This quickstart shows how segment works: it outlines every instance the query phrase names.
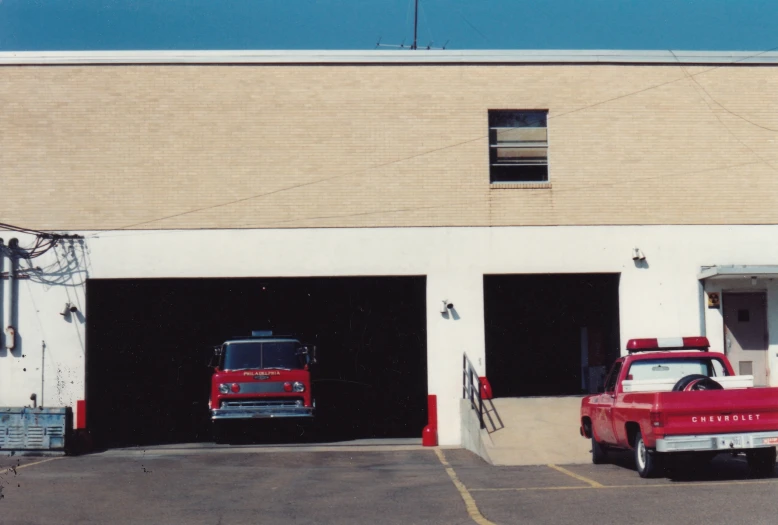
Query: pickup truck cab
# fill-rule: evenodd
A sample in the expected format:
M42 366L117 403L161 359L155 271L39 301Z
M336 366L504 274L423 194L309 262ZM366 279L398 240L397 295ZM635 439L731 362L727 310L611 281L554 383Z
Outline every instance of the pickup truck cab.
M596 464L606 462L608 449L625 449L633 451L638 472L641 477L651 477L659 474L667 464L680 454L691 454L705 461L722 452L737 453L744 452L753 476L764 477L774 475L778 440L778 388L753 388L753 376L737 376L724 353L709 352L709 343L705 336L663 339L632 339L627 344L628 354L615 361L607 376L603 392L585 397L581 404L580 434L592 441L592 461Z

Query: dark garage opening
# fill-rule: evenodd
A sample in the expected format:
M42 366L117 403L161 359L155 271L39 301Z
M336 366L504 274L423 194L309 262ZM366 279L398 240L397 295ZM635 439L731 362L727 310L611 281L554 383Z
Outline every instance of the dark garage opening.
M419 437L427 419L426 319L425 315L426 277L349 277L345 278L199 279L159 279L89 280L87 286L87 423L98 445L107 447L211 440L207 406L210 384L212 348L230 337L248 335L254 330L271 330L276 334L292 335L318 347L318 366L311 372L318 413L312 428L307 428L306 440Z
M619 355L619 327L618 274L552 274L528 275L484 275L485 325L487 374L496 397L579 395L583 393L595 392L605 370Z

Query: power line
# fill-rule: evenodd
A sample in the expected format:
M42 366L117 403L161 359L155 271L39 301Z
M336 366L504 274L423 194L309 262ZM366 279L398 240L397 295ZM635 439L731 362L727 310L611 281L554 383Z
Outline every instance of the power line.
M459 14L463 21L477 33L488 42L490 42L489 38L485 35L474 25L465 17L461 10L459 10Z
M484 135L479 137L444 146L380 164L354 170L341 174L282 188L275 190L258 194L227 202L187 211L156 219L154 219L115 229L104 230L101 233L117 231L181 216L235 204L264 197L275 194L325 182L339 178L364 172L364 171L377 169L408 160L452 148L484 139ZM101 234L92 235L93 238Z
M747 166L765 164L760 161L746 162L691 171L679 172L667 172L657 175L605 182L588 183L583 187L555 188L554 195L572 192L578 193L588 190L595 190L599 188L636 184L644 182L671 178L678 180L683 177L696 174L727 170ZM457 205L439 205L437 206L428 206L369 211L337 215L313 216L267 222L262 224L238 227L233 229L252 229L268 225L304 221L358 216L379 215L385 213L395 213L411 211L417 211L423 209L434 209L441 210L455 208ZM113 232L120 233L122 237L132 237L142 235L154 235L179 233L175 230L126 231L116 230L107 230L94 235L101 238L112 236L103 234ZM215 230L212 228L195 228L190 231Z
M35 236L35 242L33 246L29 248L24 248L18 245L18 239L12 239L5 245L0 238L0 249L4 249L14 256L29 260L40 257L55 247L62 239L82 239L82 236L75 234L62 234L47 232L26 228L5 223L0 223L0 229Z
M754 126L767 131L778 132L778 130L761 125L750 120L737 113L732 111L723 105L707 91L707 89L688 73L687 69L680 62L675 54L671 49L669 51L678 63L681 68L688 77L691 80L706 94L711 101L723 110L728 113ZM704 101L708 104L708 102L702 97ZM713 108L709 107L713 113ZM727 128L728 132L729 128Z
M682 77L628 93L614 97L563 113L548 117L550 119L557 118L596 107L608 103L639 94L687 79L686 74ZM744 57L722 65L712 67L696 73L687 75L690 77L696 77L718 69L742 62L773 51L778 50L778 46Z
M360 212L345 214L340 214L325 216L305 217L267 222L263 224L277 224L310 220L314 220L340 218L374 215L392 213L398 213L412 211L446 208L448 206L444 206L427 206L411 207L395 209L370 211L366 212ZM250 226L247 228L255 228L260 226Z
M711 113L726 131L731 136L752 153L755 157L775 171L777 170L772 164L761 156L750 146L736 135L734 133L716 113L714 109L703 95L698 92L702 101L703 101ZM681 69L695 85L705 93L709 98L715 102L715 100L695 78L688 76L688 72L684 66L678 60L676 55L671 50L670 52L676 59Z

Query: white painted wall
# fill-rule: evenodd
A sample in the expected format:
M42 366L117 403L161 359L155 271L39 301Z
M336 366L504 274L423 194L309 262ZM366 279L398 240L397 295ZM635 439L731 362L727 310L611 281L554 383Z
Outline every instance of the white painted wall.
M461 355L465 351L482 374L485 366L482 275L504 273L620 273L620 316L622 348L628 338L694 335L701 331L700 291L697 276L701 266L732 264L778 264L778 244L765 241L778 237L778 226L631 226L627 227L556 227L248 230L87 232L83 248L78 242L36 260L46 280L65 279L61 284L42 284L39 278L20 282L19 326L24 356L0 354L0 406L30 405L29 394L41 390L41 341L46 341L44 402L48 405L73 404L84 395L84 323L75 317L68 323L59 314L66 302L73 302L84 312L84 278L237 277L387 275L427 275L429 392L438 395L440 444L449 445L460 443ZM769 285L770 332L778 335L778 288ZM723 335L713 313L704 310L712 343L720 346ZM454 303L458 319L441 317L439 306L444 298ZM648 268L638 268L630 257L635 246L646 254ZM778 370L777 348L771 348L773 370ZM30 238L18 236L23 246Z
M5 349L5 337L0 348L0 406L33 406L29 396L35 392L39 406L72 406L75 412L75 401L84 398L84 367L85 347L84 340L85 306L84 283L86 278L85 265L86 258L83 245L65 243L43 257L19 263L18 273L25 277L18 279L16 348L10 351ZM8 232L0 232L7 243L10 238L18 238L22 247L31 246L32 237ZM66 303L74 304L79 311L66 317L60 315ZM8 291L8 280L3 280L0 293L5 298ZM7 258L2 266L6 272L10 265ZM40 267L42 271L30 271L30 266ZM2 312L4 321L7 313Z

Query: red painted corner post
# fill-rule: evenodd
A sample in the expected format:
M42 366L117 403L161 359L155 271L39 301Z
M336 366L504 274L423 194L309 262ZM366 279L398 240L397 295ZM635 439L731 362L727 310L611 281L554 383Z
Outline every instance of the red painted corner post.
M487 378L488 377L479 377L480 390L480 394L481 398L485 400L489 400L493 399L492 388Z
M76 400L76 420L75 429L86 429L86 400Z
M436 395L428 395L428 425L424 427L422 434L422 442L423 446L437 446L438 442L437 431L437 402Z
M73 436L70 439L71 441L68 447L69 453L77 455L91 452L94 447L92 437L89 431L86 427L87 416L86 415L86 400L76 400L76 413Z

